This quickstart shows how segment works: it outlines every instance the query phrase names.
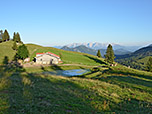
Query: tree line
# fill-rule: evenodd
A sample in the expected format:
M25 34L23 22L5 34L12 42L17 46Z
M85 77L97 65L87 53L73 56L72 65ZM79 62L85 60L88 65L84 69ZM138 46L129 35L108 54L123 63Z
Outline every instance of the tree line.
M14 60L18 60L19 59L23 60L29 56L29 52L27 48L23 43L21 40L21 38L19 32L15 33L17 32L14 32L13 37L13 39L11 39L13 42L14 40L13 44L12 49L16 51L16 53L14 57ZM0 30L0 37L1 35L0 39L0 43L5 42L10 40L10 37L10 36L7 30L5 28L4 34L2 30Z
M2 30L0 30L0 36L1 34L0 40L0 44L2 42L9 41L10 40L10 36L7 30L4 31L4 34Z
M0 30L0 43L5 42L11 40L10 37L10 36L7 30L5 29L4 33L3 30ZM20 36L21 35L17 32L16 34L14 31L13 38L12 40L18 43L22 43Z

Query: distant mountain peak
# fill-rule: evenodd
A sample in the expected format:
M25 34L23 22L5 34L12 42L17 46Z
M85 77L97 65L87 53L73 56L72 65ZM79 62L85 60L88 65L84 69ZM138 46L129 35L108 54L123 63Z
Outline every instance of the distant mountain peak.
M89 48L97 50L98 49L106 49L109 43L101 43L95 42L92 42L88 43L74 43L66 45L67 47L74 48L78 46L83 45ZM118 44L111 43L114 47L114 48L119 49L117 48L122 48L122 46Z
M74 43L66 45L64 45L70 48L74 48L79 46L82 45L87 46L85 47L90 48L96 50L103 49L104 50L108 48L106 47L110 44L113 46L113 49L118 51L121 50L122 52L122 50L126 52L127 50L128 52L126 53L131 52L133 52L141 48L142 46L143 48L143 45L139 46L130 46L132 45L128 46L126 46L119 44L115 43L105 43L93 42L85 43L87 42L83 43ZM62 46L54 46L55 48L59 48L60 49L64 47ZM151 47L152 45L152 44L150 45Z

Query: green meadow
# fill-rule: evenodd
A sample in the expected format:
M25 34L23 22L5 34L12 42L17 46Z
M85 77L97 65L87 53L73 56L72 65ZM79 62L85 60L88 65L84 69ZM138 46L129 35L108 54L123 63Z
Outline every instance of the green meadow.
M105 62L104 61L101 57L101 59L99 59L95 56L83 53L76 52L66 51L63 50L50 47L43 47L38 45L32 44L26 44L27 47L29 51L30 55L30 61L31 59L31 62L36 55L36 53L51 52L56 54L60 56L61 56L61 58L64 64L76 64L92 66L96 65L94 66L100 65ZM0 64L2 64L2 62L5 56L8 56L9 60L11 61L13 58L16 52L12 49L13 43L13 41L7 41L9 42L0 43L0 50L1 48L0 55Z
M136 72L132 69L127 71L123 69L119 69L122 67L104 69L100 68L92 68L91 71L81 76L73 77L66 77L46 74L38 73L31 73L27 72L24 68L13 65L7 69L7 66L1 66L0 81L0 113L12 113L16 114L25 113L33 113L37 114L42 113L64 113L62 114L71 113L84 113L88 114L93 113L118 113L122 114L127 113L133 113L131 114L137 113L141 114L146 113L146 114L151 113L152 101L152 74L144 72ZM57 66L57 69L65 68ZM116 69L121 70L118 73ZM125 73L129 71L129 74Z
M49 66L43 67L44 66L24 68L19 64L17 63L5 65L0 65L0 113L5 114L9 113L12 114L40 114L44 113L63 114L102 114L108 113L109 114L152 114L152 73L133 69L120 65L112 67L105 63L104 60L91 55L80 53L75 52L65 51L58 49L46 47L42 47L37 45L27 44L30 54L30 58L34 57L36 53L41 52L49 51L58 55L62 55L63 64L53 66ZM90 69L90 71L80 76L72 77L67 77L50 74L43 74L44 71L69 70L67 69ZM10 46L6 47L11 50ZM5 52L0 52L4 55ZM10 53L15 54L15 51ZM3 56L1 61L2 63ZM11 59L11 55L9 58Z

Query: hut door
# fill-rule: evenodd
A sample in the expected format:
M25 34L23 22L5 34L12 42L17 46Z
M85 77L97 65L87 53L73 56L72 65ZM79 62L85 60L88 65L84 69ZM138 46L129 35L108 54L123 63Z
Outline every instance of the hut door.
M53 59L51 59L50 62L50 64L53 64Z

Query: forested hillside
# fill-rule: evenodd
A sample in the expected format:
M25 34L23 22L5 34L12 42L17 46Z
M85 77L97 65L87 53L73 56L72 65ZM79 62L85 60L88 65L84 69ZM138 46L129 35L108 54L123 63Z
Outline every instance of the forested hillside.
M145 66L150 56L151 58L152 54L152 45L149 45L149 46L142 48L138 50L133 53L129 54L116 56L116 61L121 64L128 66L129 66L136 69L145 70Z

